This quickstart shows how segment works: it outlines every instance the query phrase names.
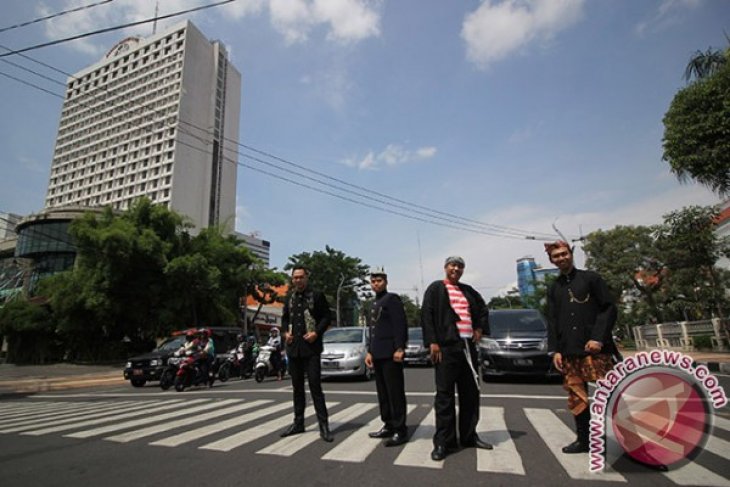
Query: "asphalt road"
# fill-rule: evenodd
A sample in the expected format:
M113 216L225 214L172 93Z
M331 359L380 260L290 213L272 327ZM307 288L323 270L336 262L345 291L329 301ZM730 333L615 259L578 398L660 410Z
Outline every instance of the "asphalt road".
M408 368L406 376L411 441L402 447L386 448L366 434L380 427L373 382L327 381L324 385L335 441L329 445L318 438L314 416L307 417L307 433L282 440L277 434L291 422L291 391L289 381L232 381L207 389L163 392L153 384L137 390L128 385L32 395L0 401L0 484L7 487L88 485L110 487L181 485L232 486L320 485L324 486L417 485L544 485L548 486L611 485L730 485L730 409L719 411L708 449L683 468L662 473L621 459L610 473L589 474L587 455L567 455L552 453L573 438L571 419L560 384L526 380L482 383L482 419L477 431L497 446L492 452L469 449L456 452L440 463L431 462L433 374L429 368ZM730 377L719 377L726 391L730 391Z

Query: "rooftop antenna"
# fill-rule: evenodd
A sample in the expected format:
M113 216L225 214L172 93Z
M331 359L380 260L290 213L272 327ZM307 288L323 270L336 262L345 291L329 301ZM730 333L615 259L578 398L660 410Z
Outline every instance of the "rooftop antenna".
M558 219L556 218L554 222L552 223L552 227L553 229L563 240L564 241L568 242L567 236L566 238L558 228L557 229L556 223Z
M157 21L158 16L159 0L155 2L155 9L153 27L153 35L157 34L156 33Z

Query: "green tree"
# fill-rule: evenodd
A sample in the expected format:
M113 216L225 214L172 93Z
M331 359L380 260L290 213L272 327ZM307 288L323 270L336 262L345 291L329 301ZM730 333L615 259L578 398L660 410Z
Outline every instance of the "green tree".
M90 213L71 224L71 233L77 243L78 251L76 266L73 270L52 277L41 284L42 293L48 298L61 335L69 348L71 359L86 359L112 358L126 354L124 341L147 340L165 335L174 329L192 326L235 325L240 318L239 299L253 286L267 282L278 284L283 283L283 275L264 268L238 238L224 235L219 228L202 229L197 236L191 236L182 217L161 205L155 205L146 199L140 199L126 212L119 214L108 209L100 215Z
M544 279L534 281L533 284L535 291L531 296L527 296L523 303L523 307L528 308L537 309L545 316L547 316L548 309L547 302L547 292L550 286L558 276L549 274L544 276Z
M521 297L517 288L513 288L503 296L493 296L486 305L490 309L520 309L524 307Z
M664 223L659 228L656 235L657 245L670 272L666 292L670 297L675 316L679 315L683 318L710 318L713 312L722 317L727 306L726 290L729 283L728 272L715 266L719 258L730 254L730 245L727 239L720 239L714 231L719 212L717 207L690 206L670 213L664 216Z
M685 69L685 79L688 83L693 80L698 80L706 78L716 74L723 65L727 62L727 58L724 52L716 49L709 48L704 52L697 50L692 56Z
M342 252L326 245L324 251L304 252L290 256L284 269L289 271L296 265L303 265L311 271L309 282L312 287L323 292L332 306L336 306L338 291L340 295L340 306L339 313L341 326L355 326L355 308L359 303L361 294L366 293L369 288L368 280L369 266L362 263L361 259L349 256Z
M7 341L8 347L7 361L13 363L34 363L41 364L56 360L59 352L58 342L55 332L55 327L48 307L19 298L8 301L0 310L0 335L4 336Z
M662 291L667 271L661 251L657 248L655 236L658 227L638 226L618 226L608 231L598 230L588 235L583 248L587 255L586 267L596 271L604 278L609 288L617 298L628 296L643 300L646 304L651 315L661 322L664 316L662 311L664 299Z
M421 308L411 297L406 294L399 294L403 304L406 316L408 327L420 327L421 322L420 321Z
M665 128L663 142L663 160L669 163L673 173L682 181L692 178L722 195L727 194L730 189L730 121L730 63L725 62L729 53L725 52L720 55L716 53L696 57L687 68L687 75L696 77L696 80L676 94L663 120Z

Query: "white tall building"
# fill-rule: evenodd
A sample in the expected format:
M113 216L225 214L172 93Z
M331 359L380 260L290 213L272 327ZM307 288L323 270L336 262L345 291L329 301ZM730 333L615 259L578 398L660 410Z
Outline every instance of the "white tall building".
M76 73L69 79L59 126L46 201L46 208L71 205L93 207L110 205L118 209L126 209L137 197L146 196L156 203L162 203L190 218L197 229L218 224L225 225L230 232L235 225L236 162L241 94L241 75L228 60L225 46L217 41L209 41L191 22L183 22L163 32L147 38L130 37L118 43L97 63Z

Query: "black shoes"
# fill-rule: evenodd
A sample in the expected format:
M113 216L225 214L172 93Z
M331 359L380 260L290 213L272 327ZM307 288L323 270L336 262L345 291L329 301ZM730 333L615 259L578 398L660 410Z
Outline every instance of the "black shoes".
M443 461L446 457L448 453L448 452L445 446L440 445L435 447L433 451L431 453L431 459L434 461Z
M371 432L367 434L371 438L378 438L376 439L385 438L389 438L393 436L394 432L386 427L384 426L379 430L375 432Z
M331 433L329 429L329 427L327 423L320 423L319 428L320 426L320 435L321 439L328 443L333 442L334 438Z
M577 440L572 443L562 448L562 452L566 454L574 454L585 453L589 452L588 442Z
M387 447L392 447L401 445L409 441L406 433L396 433L383 444Z
M493 450L493 445L487 442L482 440L477 436L475 436L474 439L468 442L462 443L462 447L470 447L488 450Z
M303 425L301 424L294 423L291 425L285 430L280 434L280 437L286 437L297 434L303 433L305 430Z

